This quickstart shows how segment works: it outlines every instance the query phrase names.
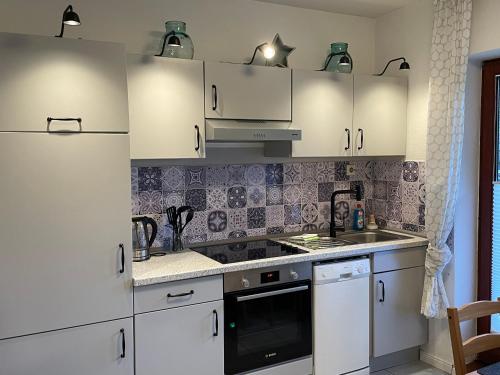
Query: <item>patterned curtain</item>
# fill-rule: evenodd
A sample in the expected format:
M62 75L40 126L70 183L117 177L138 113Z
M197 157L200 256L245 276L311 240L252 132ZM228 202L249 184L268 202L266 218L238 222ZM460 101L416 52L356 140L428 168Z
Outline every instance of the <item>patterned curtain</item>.
M429 242L425 265L426 269L421 311L427 318L445 318L448 302L442 276L443 270L452 257L451 250L446 243L454 224L455 209L460 173L464 128L464 97L469 48L472 7L472 0L434 0L434 21L430 68L430 96L427 141L426 198L426 225Z

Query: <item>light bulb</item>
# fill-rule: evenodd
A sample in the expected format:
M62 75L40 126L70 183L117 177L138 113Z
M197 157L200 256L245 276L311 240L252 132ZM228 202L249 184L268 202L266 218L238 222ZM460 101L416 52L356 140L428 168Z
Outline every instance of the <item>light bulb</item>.
M263 47L263 54L266 59L268 59L268 60L273 58L275 54L275 50L272 46L268 45L267 45Z

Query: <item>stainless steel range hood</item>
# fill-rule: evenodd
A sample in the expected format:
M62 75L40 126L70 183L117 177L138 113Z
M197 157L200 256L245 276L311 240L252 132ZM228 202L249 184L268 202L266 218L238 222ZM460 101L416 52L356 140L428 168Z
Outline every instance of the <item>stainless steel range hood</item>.
M253 121L231 120L218 120L206 119L206 140L210 142L255 142L278 141L292 141L301 140L301 129L293 129L290 122L272 121Z

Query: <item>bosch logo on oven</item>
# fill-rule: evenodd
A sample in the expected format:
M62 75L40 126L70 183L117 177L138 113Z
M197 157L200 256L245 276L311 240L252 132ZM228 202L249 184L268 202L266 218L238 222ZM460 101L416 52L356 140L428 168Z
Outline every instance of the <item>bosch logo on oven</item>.
M277 354L276 352L272 352L274 353L269 353L265 354L265 358L267 359L275 357Z

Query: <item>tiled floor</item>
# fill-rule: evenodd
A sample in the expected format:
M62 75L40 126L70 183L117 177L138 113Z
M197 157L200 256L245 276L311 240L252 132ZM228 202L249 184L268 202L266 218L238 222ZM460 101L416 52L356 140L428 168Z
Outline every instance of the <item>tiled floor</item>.
M395 367L382 371L374 373L369 374L371 375L446 375L446 373L431 366L422 362L415 362L413 363Z

